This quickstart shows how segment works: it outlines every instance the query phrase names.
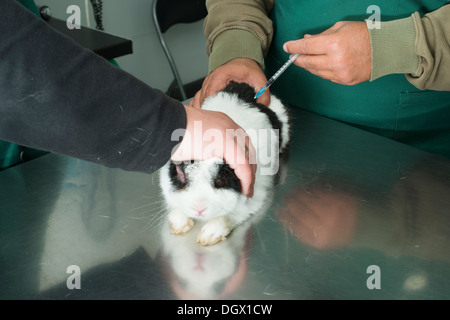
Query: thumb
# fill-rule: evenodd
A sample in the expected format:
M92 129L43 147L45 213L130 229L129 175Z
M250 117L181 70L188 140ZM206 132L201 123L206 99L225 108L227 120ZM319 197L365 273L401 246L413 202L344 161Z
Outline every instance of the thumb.
M326 49L327 43L323 35L311 35L307 34L303 39L295 40L286 42L283 46L284 51L291 54L298 54L296 53L310 55L325 54L327 51L327 47Z

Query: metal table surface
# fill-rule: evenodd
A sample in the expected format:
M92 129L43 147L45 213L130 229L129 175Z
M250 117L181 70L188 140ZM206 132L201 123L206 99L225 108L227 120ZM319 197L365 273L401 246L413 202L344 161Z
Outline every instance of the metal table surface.
M450 161L301 110L294 110L294 131L288 160L283 168L284 180L273 189L273 198L268 197L266 210L233 231L227 240L210 247L197 245L193 230L182 237L169 234L157 175L142 174L107 168L68 157L50 154L0 173L0 299L258 299L264 300L287 299L449 299L450 290Z

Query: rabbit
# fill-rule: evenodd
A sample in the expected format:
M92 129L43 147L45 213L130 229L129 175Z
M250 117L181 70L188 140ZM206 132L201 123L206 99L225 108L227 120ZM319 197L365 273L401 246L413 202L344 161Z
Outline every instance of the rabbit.
M182 235L190 230L196 222L204 222L203 226L197 237L197 242L204 246L213 245L225 239L234 228L246 220L263 206L270 190L274 187L274 180L278 172L281 154L288 150L290 135L290 120L287 107L275 96L271 94L271 104L267 107L254 101L255 88L245 83L230 82L225 88L214 95L205 99L202 105L202 109L222 112L226 114L245 130L249 136L256 151L257 170L256 171L253 197L249 198L242 194L240 181L228 164L221 159L213 158L202 161L188 161L177 163L170 161L160 169L160 184L162 192L168 211L169 229L172 234Z

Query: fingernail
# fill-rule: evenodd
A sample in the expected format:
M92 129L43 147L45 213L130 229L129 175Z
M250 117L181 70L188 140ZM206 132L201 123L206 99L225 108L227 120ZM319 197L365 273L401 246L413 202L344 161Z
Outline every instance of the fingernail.
M285 43L283 46L283 50L288 53L287 45Z
M305 33L304 38L308 38L312 36L310 34L306 34Z

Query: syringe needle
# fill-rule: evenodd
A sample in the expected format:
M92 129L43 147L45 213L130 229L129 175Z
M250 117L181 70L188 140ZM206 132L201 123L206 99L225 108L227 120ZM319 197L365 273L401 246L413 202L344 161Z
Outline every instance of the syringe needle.
M254 99L256 99L265 92L276 79L292 64L299 55L300 54L295 54L271 77L263 87L261 87L259 91L255 94Z

